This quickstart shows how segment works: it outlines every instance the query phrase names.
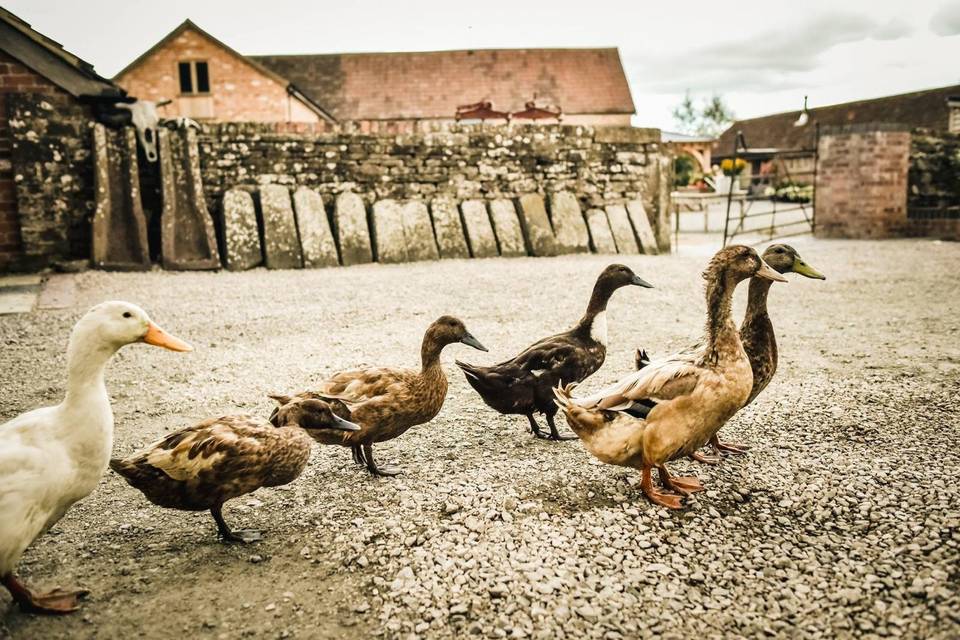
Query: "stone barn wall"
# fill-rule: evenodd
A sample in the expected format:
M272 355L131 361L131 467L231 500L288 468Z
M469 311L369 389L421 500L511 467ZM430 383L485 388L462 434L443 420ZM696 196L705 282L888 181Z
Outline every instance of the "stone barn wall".
M252 191L262 185L306 186L317 190L327 201L340 192L353 191L363 196L369 208L376 199L432 199L436 196L448 196L456 200L514 198L530 193L549 195L563 190L576 194L583 210L640 198L644 204L662 250L669 250L669 160L661 151L659 130L624 127L599 127L552 125L490 126L426 125L426 129L399 133L370 130L349 124L333 132L323 128L282 123L207 124L199 136L202 175L209 208L218 212L224 192L238 186Z
M26 147L41 142L41 131L44 144L56 147L69 143L56 137L62 135L76 139L59 128L52 133L45 124L28 137L31 127L25 127L25 119L56 109L64 120L76 123L76 114L86 114L87 109L79 104L72 96L5 53L0 51L0 272L12 269L26 269L44 265L50 260L62 257L54 254L69 245L67 234L56 228L54 222L56 206L60 184L55 187L46 178L49 169L58 170L44 164L36 165L26 162L23 153ZM72 231L89 236L89 232L71 224ZM64 154L51 154L49 160L64 159ZM87 139L85 132L80 138L86 145ZM29 200L18 205L18 200L24 197ZM66 185L66 192L77 186ZM87 195L92 202L92 191ZM25 194L25 188L33 191Z
M476 203L467 206L497 206L533 194L543 195L548 207L562 201L566 210L579 204L585 226L588 211L632 203L631 216L644 211L661 249L670 248L669 204L670 160L661 148L658 129L545 125L497 126L361 122L337 125L302 123L208 123L196 134L203 199L221 234L224 194L239 187L258 198L266 186L306 187L318 193L329 216L336 195L352 191L370 218L375 201ZM77 102L39 93L6 95L10 160L0 170L9 169L7 184L0 174L0 244L15 238L21 266L44 267L59 261L91 258L91 222L96 207L94 190L93 121L89 108ZM140 162L141 195L155 191L154 167ZM144 197L143 206L152 225L159 210ZM572 204L559 194L574 194Z
M909 161L909 191L907 197L907 216L910 235L931 236L960 241L960 133L938 133L927 131L916 131L912 134Z
M8 96L9 124L13 138L11 151L16 202L23 249L23 261L29 266L45 266L55 261L90 258L91 223L94 207L92 140L93 118L89 107L73 100L32 94Z
M958 239L960 228L960 136L908 130L898 125L868 124L824 128L819 139L815 234L820 237L877 238L928 236Z

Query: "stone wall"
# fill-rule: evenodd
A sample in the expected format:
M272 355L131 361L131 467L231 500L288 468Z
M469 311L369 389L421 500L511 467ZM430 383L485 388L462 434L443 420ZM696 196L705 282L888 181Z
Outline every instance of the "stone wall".
M25 93L36 94L36 99L59 107L74 104L73 98L68 94L5 53L0 50L0 272L16 268L27 269L39 261L35 255L25 256L17 210L17 185L15 178L13 155L14 137L9 120L15 116L12 102Z
M280 123L206 124L199 137L202 175L209 208L218 211L225 191L238 186L252 191L262 185L307 186L316 190L328 201L340 192L353 191L363 196L367 205L385 198L430 200L441 195L458 200L515 198L532 192L547 195L566 190L577 195L583 210L639 198L644 204L663 250L669 248L669 159L661 153L658 129L553 125L489 126L428 125L403 133L372 131L370 126L350 125L337 130Z
M93 122L89 108L73 100L34 94L15 94L8 96L9 124L13 136L11 153L18 217L23 247L23 261L30 266L44 266L56 261L90 257L91 222L94 209L92 139Z
M909 161L909 189L907 197L907 213L910 235L934 236L954 240L960 240L960 133L937 133L929 131L916 131L912 134Z
M816 237L882 238L902 235L907 219L907 178L911 139L911 133L903 128L879 125L822 128L819 141L817 183L815 197Z
M911 132L900 126L879 124L824 128L821 132L818 153L818 175L816 193L816 235L820 237L875 238L930 236L956 240L960 237L960 135L917 131Z

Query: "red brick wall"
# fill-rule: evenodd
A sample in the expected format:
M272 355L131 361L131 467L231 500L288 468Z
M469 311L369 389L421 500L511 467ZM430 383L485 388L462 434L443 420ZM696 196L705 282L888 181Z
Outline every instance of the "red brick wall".
M908 175L911 139L911 132L879 126L860 126L824 131L820 137L815 209L816 221L815 233L818 237L881 238L908 235L907 204Z
M161 115L168 118L183 115L197 117L196 101L212 102L212 119L218 121L263 122L315 122L320 119L299 101L287 94L285 86L195 31L188 29L149 56L146 60L116 78L116 82L133 96L147 100L173 99L173 103L160 109ZM190 60L208 62L210 85L209 96L180 96L177 63Z
M16 200L16 192L11 155L12 143L11 129L9 124L8 95L16 93L34 93L48 95L52 102L65 102L74 100L71 96L0 50L0 271L5 271L22 265L23 251Z

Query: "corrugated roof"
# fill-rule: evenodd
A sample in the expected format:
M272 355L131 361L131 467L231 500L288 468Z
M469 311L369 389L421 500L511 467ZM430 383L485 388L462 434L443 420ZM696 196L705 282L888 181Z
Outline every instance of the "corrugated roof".
M794 127L801 111L796 111L737 121L721 134L713 148L715 156L732 155L737 131L742 131L748 147L752 149L766 148L773 149L810 149L815 145L815 123L825 126L877 123L902 125L912 128L925 128L944 131L948 125L949 112L947 102L948 97L960 95L960 84L946 87L808 109L809 118L806 126Z
M247 56L287 78L340 120L453 118L457 106L489 100L498 111L520 111L535 95L538 104L560 106L565 114L633 114L635 109L617 49L507 49L308 55Z
M58 43L31 28L29 24L7 10L0 8L0 49L35 72L74 96L121 96L125 93L112 82L96 73L92 65L66 50Z

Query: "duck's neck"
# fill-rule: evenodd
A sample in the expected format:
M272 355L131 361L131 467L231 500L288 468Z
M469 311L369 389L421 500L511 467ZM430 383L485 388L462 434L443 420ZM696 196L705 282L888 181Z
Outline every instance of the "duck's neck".
M748 301L742 329L770 323L767 308L767 300L769 291L772 281L767 279L754 277L750 280L748 292Z
M72 335L68 350L68 378L66 395L59 408L61 412L59 421L54 427L58 439L63 442L76 464L77 476L74 483L79 495L84 495L93 488L108 463L113 441L113 416L109 398L104 383L104 371L106 364L118 347L106 344L95 338L91 339L80 332Z
M94 401L102 401L109 402L104 382L104 372L107 362L116 353L117 348L97 340L84 339L84 336L75 334L71 338L68 348L68 375L66 395L63 404L65 408L78 409Z
M445 345L436 341L433 337L428 334L424 338L421 347L421 360L422 372L426 373L440 368L440 355Z
M705 356L713 362L728 358L735 351L741 350L738 331L731 314L732 297L736 283L721 272L709 280L706 290L707 315Z
M595 285L585 313L576 325L575 330L582 334L587 335L595 341L605 346L607 345L607 330L606 309L613 292L605 283L598 281Z

